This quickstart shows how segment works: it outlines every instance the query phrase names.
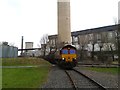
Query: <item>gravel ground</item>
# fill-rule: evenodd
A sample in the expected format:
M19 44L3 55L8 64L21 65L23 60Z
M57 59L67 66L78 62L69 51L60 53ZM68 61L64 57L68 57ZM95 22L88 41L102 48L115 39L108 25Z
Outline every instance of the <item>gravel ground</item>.
M113 88L117 89L118 87L118 75L114 75L105 73L98 72L89 70L85 70L81 69L84 67L75 67L76 70L80 71L84 74L85 74L97 82L104 86L104 87L113 89Z
M95 89L96 88L98 90L99 87L93 83L83 76L74 71L70 70L68 71L67 71L73 80L73 81L78 88L82 88ZM100 89L99 88L99 90L100 90Z
M58 67L57 66L53 66L51 71L50 72L48 79L48 81L44 84L42 88L72 88L72 86L68 77L64 71Z
M64 71L65 70L63 70L56 66L53 66L49 74L48 80L42 87L42 89L60 89L67 88L72 89L72 86L70 81L68 77ZM99 72L88 70L81 69L85 67L75 67L75 69L78 69L76 70L83 72L81 73L85 74L91 78L105 87L110 89L111 87L111 90L115 89L115 90L117 89L118 90L118 75L115 75L104 73ZM79 87L77 88L89 88L87 89L91 88L94 88L97 86L93 87L93 86L91 87L91 86L88 82L87 83L85 79L83 82L82 78L83 77L81 77L76 74L69 72L73 75L71 75L75 81L77 86Z

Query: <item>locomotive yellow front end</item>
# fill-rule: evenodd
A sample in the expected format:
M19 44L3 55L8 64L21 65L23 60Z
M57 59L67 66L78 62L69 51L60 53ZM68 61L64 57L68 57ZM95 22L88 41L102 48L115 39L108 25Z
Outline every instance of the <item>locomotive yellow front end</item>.
M63 61L68 62L72 62L76 60L77 55L75 53L73 54L62 54L61 57Z
M61 56L60 65L63 67L71 69L71 68L75 67L77 63L77 58L76 60L77 57L76 52L76 48L70 45L66 45L68 46L63 47L60 52Z

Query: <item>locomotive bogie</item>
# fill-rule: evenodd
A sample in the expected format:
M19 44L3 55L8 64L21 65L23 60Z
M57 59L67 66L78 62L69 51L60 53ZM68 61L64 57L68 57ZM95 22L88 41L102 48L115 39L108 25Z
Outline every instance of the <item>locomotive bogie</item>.
M71 69L76 66L77 62L71 61L73 62L70 62L60 61L58 65L63 68L66 69Z

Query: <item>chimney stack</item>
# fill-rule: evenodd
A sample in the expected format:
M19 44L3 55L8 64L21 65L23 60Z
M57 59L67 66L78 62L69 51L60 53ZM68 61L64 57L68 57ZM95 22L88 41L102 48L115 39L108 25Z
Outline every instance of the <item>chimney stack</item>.
M70 0L58 0L57 5L58 3L58 46L59 44L58 48L62 47L64 44L71 44L71 29L70 25L71 27L70 18Z
M21 56L23 56L23 37L22 35L21 46L21 50L22 48L21 52Z

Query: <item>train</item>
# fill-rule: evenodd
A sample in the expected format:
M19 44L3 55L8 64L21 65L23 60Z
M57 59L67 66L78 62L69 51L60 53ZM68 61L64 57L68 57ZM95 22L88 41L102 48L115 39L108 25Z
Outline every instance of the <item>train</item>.
M63 46L61 49L57 50L59 49L55 49L51 50L49 54L48 54L46 58L50 63L59 65L61 67L67 69L71 69L76 66L78 61L77 60L77 49L72 45L67 45Z

